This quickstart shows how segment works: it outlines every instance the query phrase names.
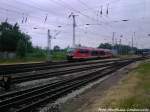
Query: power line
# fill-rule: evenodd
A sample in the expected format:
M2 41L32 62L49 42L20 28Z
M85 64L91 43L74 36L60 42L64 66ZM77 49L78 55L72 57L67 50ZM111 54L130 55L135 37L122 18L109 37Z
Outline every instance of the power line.
M82 15L83 15L80 11L76 11L79 13ZM92 18L91 17L87 15L85 15L83 16L88 17ZM30 6L31 6L31 5L30 4ZM75 8L75 10L76 10L76 9ZM95 20L96 19L94 19L94 20ZM93 19L92 19L92 20L93 20Z
M85 14L78 10L77 10L69 5L69 4L61 0L60 1L66 6L67 6L68 9L72 11L74 11L78 13L79 13L85 17L89 19L97 22L97 20L92 17L89 16ZM60 4L58 1L57 3ZM56 1L54 2L56 3ZM53 0L53 1L54 1L55 0ZM63 5L61 5L61 6L62 6Z
M97 25L98 26L102 24L88 24L91 25ZM77 25L80 26L82 25ZM68 25L69 25L69 24L68 23ZM40 27L40 29L41 29L41 28Z
M93 10L91 11L96 12L96 10L95 10L87 5L87 4L80 0L77 1L79 2L88 9Z
M111 36L105 35L101 35L103 34L95 33L93 30L92 32L88 30L88 32L86 32L97 36L99 35L105 37L109 37ZM79 28L80 30L85 31L85 29L81 28L77 27L77 30ZM87 29L86 28L86 30L87 30Z
M76 9L75 8L75 10L76 10ZM80 11L79 10L79 12L80 12Z
M3 9L1 10L0 11L2 11L2 10L12 13L15 13L19 15L20 17L18 19L20 18L21 21L23 18L23 14L25 13L17 11L8 9L6 8L1 8L0 6L0 9ZM42 19L39 15L39 17L37 16L29 15L28 18L30 18L30 17L35 19L40 20ZM61 25L66 26L70 25L71 24L61 23L60 22ZM4 13L6 13L5 11ZM13 18L12 16L11 18ZM50 23L49 21L48 23ZM4 12L2 12L2 13L3 13ZM1 15L1 17L2 17L2 16ZM10 17L9 16L9 18L10 18ZM14 17L14 19L15 19L15 18ZM17 18L16 17L16 19L17 19ZM43 20L44 20L45 19L43 19ZM42 21L41 20L41 22L42 22Z
M17 1L18 3L23 4L30 7L37 9L46 13L55 15L57 13L55 12L54 12L51 10L48 11L39 7L29 4L19 1ZM50 12L52 13L49 13Z
M88 11L92 11L91 10L95 13L97 12L97 23L99 18L99 13L102 18L103 12L103 6L101 4L100 8L100 12L98 8L98 11L97 11L90 7L85 3L80 0L78 0L80 3L89 9L91 9ZM107 8L107 16L108 14L108 6ZM106 21L104 18L103 19Z
M30 16L32 16L31 14ZM35 18L37 18L36 16ZM55 2L56 2L56 1L55 0ZM17 11L17 13L18 13L18 12ZM19 11L19 13L20 13L20 12ZM22 16L22 13L21 14ZM40 19L41 19L41 18L40 17Z
M48 14L46 15L50 14L53 14L55 17L57 12L55 12L51 10L47 10L43 9L40 7L35 6L30 4L18 1L15 1L20 4L24 4L26 6L30 7L31 9L35 8L33 9L38 9L40 11L44 12L45 14L43 15ZM7 5L9 6L7 7L12 7L17 8L13 6L8 4L4 4ZM23 11L24 14L28 14L28 16L30 12L26 13ZM18 13L18 7L16 12ZM24 10L20 8L19 8L19 10ZM32 2L35 4L38 4L34 2ZM51 12L53 13L48 13ZM8 1L8 3L9 3L9 2ZM20 12L19 11L19 13L20 13ZM44 21L44 20L43 19L43 21Z

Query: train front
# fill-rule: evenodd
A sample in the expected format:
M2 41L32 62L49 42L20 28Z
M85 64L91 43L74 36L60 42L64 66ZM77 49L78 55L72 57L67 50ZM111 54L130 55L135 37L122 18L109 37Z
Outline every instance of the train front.
M67 54L66 57L67 55L67 60L73 60L75 49L76 48L70 48L68 49L67 50Z

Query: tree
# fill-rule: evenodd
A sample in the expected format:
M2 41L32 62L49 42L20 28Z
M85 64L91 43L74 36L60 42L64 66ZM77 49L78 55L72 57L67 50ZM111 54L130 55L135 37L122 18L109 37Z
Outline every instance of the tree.
M21 57L19 58L25 57L26 53L26 44L22 41L24 40L19 40L17 47L17 56Z
M101 43L98 47L98 48L111 49L112 49L112 45L108 43Z
M112 49L112 48L118 52L118 54L129 54L132 50L135 51L138 49L135 47L133 47L133 50L130 46L126 45L121 45L123 44L119 45L121 44L115 44L113 47L111 44L107 43L103 43L99 45L98 48L111 49Z
M0 40L0 52L15 52L20 56L25 56L25 55L28 50L29 52L32 47L32 44L30 40L30 36L26 34L21 32L19 29L19 27L17 23L14 25L12 25L7 22L2 22L0 25L0 33L1 31Z
M57 45L55 45L53 49L55 51L60 51L60 47Z

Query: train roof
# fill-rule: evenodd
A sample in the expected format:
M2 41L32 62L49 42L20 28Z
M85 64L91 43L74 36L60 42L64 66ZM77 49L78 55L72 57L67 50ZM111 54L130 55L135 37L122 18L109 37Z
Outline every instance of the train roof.
M86 47L79 47L74 49L78 49L89 50L98 50L105 51L109 51L110 52L112 50L108 49L98 48Z

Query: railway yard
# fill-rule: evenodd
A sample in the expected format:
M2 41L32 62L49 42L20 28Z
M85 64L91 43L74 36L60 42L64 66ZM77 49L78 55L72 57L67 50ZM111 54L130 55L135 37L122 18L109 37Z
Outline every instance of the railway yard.
M60 107L54 106L53 107L54 103L58 102L70 94L72 96L72 98L78 96L80 92L76 92L79 90L84 91L85 86L90 86L92 87L96 85L98 81L102 82L99 91L95 91L96 96L102 89L106 89L110 86L115 84L119 80L122 75L114 75L118 70L123 69L122 71L128 72L132 68L128 68L128 71L122 68L124 68L134 63L147 59L147 57L137 57L135 58L117 59L91 60L75 62L66 62L68 61L60 62L48 62L40 63L24 64L4 65L0 65L0 82L1 86L0 91L0 112L35 112L39 111L48 112L70 112L66 110L71 107L64 106L69 102L65 103L64 101ZM85 89L85 91L90 92L95 90L92 90ZM70 102L69 106L73 106L74 104ZM104 81L108 78L107 84ZM83 102L80 101L79 103L81 106ZM45 109L47 105L50 106L46 109ZM72 95L71 94L75 93L77 95ZM72 109L76 112L75 108ZM90 112L89 110L84 112ZM82 91L81 96L83 96ZM114 74L113 76L112 78L112 74ZM102 86L107 85L104 87Z
M150 112L150 30L150 0L0 0L0 82L0 112Z

